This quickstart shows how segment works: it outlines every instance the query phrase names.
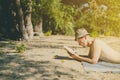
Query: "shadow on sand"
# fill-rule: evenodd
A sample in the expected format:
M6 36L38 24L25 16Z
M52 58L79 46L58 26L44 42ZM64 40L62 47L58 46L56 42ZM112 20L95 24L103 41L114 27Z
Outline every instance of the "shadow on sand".
M73 76L72 74L74 73L78 73L77 72L71 69L70 69L63 67L57 65L49 61L40 61L28 60L24 57L20 55L16 54L2 53L0 53L0 80L60 80L65 77L68 77L69 80L72 80ZM73 71L72 72L72 73L69 72Z

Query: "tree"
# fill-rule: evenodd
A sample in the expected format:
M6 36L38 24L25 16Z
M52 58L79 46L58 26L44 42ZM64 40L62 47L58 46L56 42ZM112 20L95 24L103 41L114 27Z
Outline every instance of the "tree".
M42 6L41 1L43 0L33 0L33 6L32 4L33 8L32 16L32 20L34 27L34 34L38 36L43 36L44 35L43 32L43 21L42 12L41 7L42 9L41 4Z
M51 34L58 34L56 33L63 34L73 34L74 30L73 32L73 26L74 26L73 22L73 18L72 15L74 11L73 7L70 5L63 5L65 4L61 3L61 0L34 0L37 2L34 2L33 18L33 22L36 27L35 23L36 24L42 25L43 24L43 28L44 32L45 32L49 31L53 33ZM41 23L42 21L43 23Z
M27 41L32 39L33 35L33 28L31 20L32 4L32 1L30 0L25 0L24 3L25 4L27 5L25 6L26 5L23 6L22 4L22 0L15 0L16 7L17 13L16 11L17 15L17 21L18 19L17 23L18 21L18 27L17 25L18 28L20 33L23 40L27 40Z
M93 36L98 36L99 34L106 35L120 36L119 34L120 30L120 22L119 24L120 19L119 17L120 11L119 13L120 5L119 6L120 1L119 0L113 1L115 0L93 0L89 1L86 3L80 6L79 6L78 6L79 11L80 10L79 13L81 15L77 16L76 25L76 26L81 27L86 27L84 28L89 29L87 30L92 33L90 34ZM79 8L80 7L80 9Z
M120 30L120 22L119 24L120 18L120 11L119 13L120 5L119 6L120 1L119 0L113 1L115 0L74 0L76 1L70 0L7 0L7 2L4 0L0 0L0 38L1 36L4 37L21 38L24 40L31 40L33 36L33 27L36 34L36 31L38 35L43 35L43 32L49 32L53 34L65 34L69 35L74 34L74 29L81 27L85 27L89 31L95 36L99 34L111 35L115 35L120 36L119 34ZM16 28L17 26L17 30Z
M15 8L14 10L15 6L13 2L13 0L6 0L8 1L4 0L0 0L0 39L4 40L9 39L15 39L19 38L19 33L16 28L16 17Z

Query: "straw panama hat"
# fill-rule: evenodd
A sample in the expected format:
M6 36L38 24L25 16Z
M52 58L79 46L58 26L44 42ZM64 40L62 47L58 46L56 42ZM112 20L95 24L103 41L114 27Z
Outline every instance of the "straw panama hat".
M77 39L89 34L86 29L82 28L78 29L77 29L75 33L75 40L77 40Z

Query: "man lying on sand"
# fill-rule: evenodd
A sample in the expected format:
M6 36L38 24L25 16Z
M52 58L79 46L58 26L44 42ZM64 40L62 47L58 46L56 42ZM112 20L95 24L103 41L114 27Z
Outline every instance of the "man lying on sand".
M79 44L80 45L84 47L90 47L90 49L88 57L86 57L80 56L76 54L72 54L68 52L69 55L73 58L77 60L82 61L88 62L92 64L96 64L99 60L101 60L113 63L120 63L120 53L116 51L111 48L105 43L99 39L98 38L94 38L90 37L89 33L83 28L76 30L75 37L75 39Z

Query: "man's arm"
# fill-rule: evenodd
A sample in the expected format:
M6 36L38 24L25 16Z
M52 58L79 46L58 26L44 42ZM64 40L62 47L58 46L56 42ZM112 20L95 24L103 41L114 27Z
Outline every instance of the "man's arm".
M99 45L99 41L94 41L93 45L89 48L91 48L90 51L91 49L90 53L92 56L88 58L80 56L76 54L71 54L69 53L70 56L75 59L81 61L90 62L88 63L96 64L98 61L101 53L101 49Z
M94 64L98 63L93 59L80 56L75 54L71 54L70 56L75 59L79 61L83 61L88 62Z

